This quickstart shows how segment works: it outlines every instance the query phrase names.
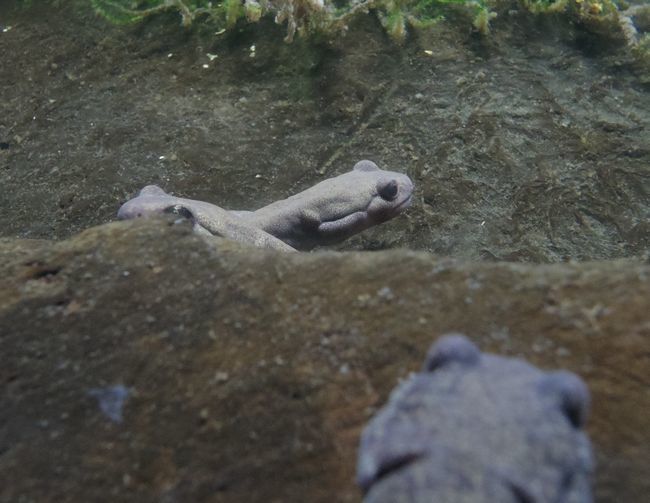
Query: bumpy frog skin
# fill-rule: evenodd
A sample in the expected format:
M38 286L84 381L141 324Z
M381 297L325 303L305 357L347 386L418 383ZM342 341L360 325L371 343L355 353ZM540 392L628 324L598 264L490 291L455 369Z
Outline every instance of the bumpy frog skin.
M150 185L143 188L136 197L128 201L119 208L117 216L121 220L172 212L191 219L194 225L194 230L200 233L220 236L258 247L276 249L284 251L295 251L294 249L280 240L258 228L249 224L227 211L217 206L205 202L171 196L155 185Z
M288 251L307 250L317 246L340 242L361 231L395 217L410 205L414 185L407 175L381 170L372 161L359 161L351 172L325 180L306 190L284 200L278 201L255 211L228 211L206 202L174 197L166 193L157 186L151 185L142 189L137 197L125 203L118 211L118 219L127 219L172 211L193 219L196 232L208 233L255 245Z
M357 480L365 494L364 503L489 503L590 503L592 499L590 485L593 462L589 440L582 429L586 419L589 401L588 389L580 378L567 371L544 372L521 360L482 353L463 335L450 335L440 339L430 350L423 369L393 391L388 403L371 421L362 435L357 468Z
M323 181L304 191L283 200L278 201L253 212L234 212L245 221L273 235L297 249L307 250L317 246L328 245L342 241L357 233L395 217L410 205L414 186L409 177L403 174L379 169L372 161L364 160L357 163L352 171Z

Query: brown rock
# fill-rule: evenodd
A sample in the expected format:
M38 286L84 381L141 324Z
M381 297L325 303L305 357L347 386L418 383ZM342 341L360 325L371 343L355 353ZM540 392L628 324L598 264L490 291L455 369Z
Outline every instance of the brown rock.
M3 240L0 255L0 377L4 385L0 400L0 501L191 501L232 502L279 501L340 502L361 500L353 481L359 431L399 379L418 368L430 343L441 334L452 330L467 333L484 351L523 356L541 368L565 368L581 375L592 389L593 408L588 428L598 460L596 488L597 501L639 501L650 492L649 367L650 265L635 260L547 265L463 263L412 252L286 254L246 248L216 239L209 243L185 226L162 221L132 221L95 227L68 240L52 243ZM120 423L101 411L95 390L121 385L128 389Z

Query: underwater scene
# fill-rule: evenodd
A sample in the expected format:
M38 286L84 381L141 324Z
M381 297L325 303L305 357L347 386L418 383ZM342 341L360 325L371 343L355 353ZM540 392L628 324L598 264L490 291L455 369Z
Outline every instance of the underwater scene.
M55 502L545 503L650 502L650 4L649 0L0 0L0 503Z

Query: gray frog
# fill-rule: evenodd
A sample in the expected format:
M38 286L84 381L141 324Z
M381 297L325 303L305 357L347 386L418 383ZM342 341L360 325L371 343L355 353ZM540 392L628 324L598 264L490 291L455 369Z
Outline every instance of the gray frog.
M365 493L364 503L461 503L588 503L592 501L591 482L593 459L589 441L582 429L588 413L589 395L587 387L579 377L567 371L544 372L521 360L482 353L463 335L450 335L441 338L429 351L423 369L393 391L388 403L371 421L362 434L357 469L357 481Z
M352 171L323 181L302 192L254 211L228 211L210 203L171 196L155 185L148 186L141 190L137 197L126 202L118 211L118 219L126 219L172 211L192 219L196 232L221 236L245 243L287 251L307 250L316 246L331 244L342 241L353 235L396 216L410 205L414 185L407 175L378 169L375 163L365 160L357 163Z
M267 232L298 249L305 250L342 241L370 227L394 218L410 205L414 186L409 177L403 174L379 169L373 161L364 160L357 163L350 172L325 180L306 190L283 200L277 201L254 212L234 212L245 221Z
M155 185L148 185L141 190L136 197L123 204L118 211L117 218L122 220L148 216L165 213L176 213L191 220L195 231L201 234L216 235L258 247L275 249L285 251L296 251L294 249L282 241L262 230L243 221L238 217L219 207L206 202L171 196Z

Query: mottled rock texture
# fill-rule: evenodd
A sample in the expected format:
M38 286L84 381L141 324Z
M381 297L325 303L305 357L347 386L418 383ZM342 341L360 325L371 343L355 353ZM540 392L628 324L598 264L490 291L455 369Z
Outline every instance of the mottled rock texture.
M465 259L547 262L628 258L650 249L648 170L650 163L650 77L640 75L635 59L623 42L596 35L564 16L532 16L517 2L504 2L487 38L471 31L472 18L454 18L409 37L402 48L389 39L375 15L360 16L344 36L316 40L296 39L292 45L281 42L287 30L270 19L221 37L208 28L182 31L178 16L162 16L136 26L114 26L93 15L86 0L77 9L68 7L74 2L6 0L0 4L0 25L12 26L0 38L0 237L63 239L92 226L114 219L116 210L145 185L156 184L172 195L210 202L226 209L258 209L349 170L360 159L372 159L383 169L406 173L417 187L407 214L345 242L345 250L406 248Z
M0 240L0 380L0 502L158 501L176 502L361 501L353 479L360 431L399 380L419 368L429 346L439 335L451 331L467 332L482 350L523 358L544 369L564 368L580 375L590 387L593 403L588 427L597 460L595 501L640 501L650 490L650 431L648 426L650 264L632 260L548 265L462 263L413 252L282 254L193 235L190 226L157 220L114 223L93 228L62 242Z

